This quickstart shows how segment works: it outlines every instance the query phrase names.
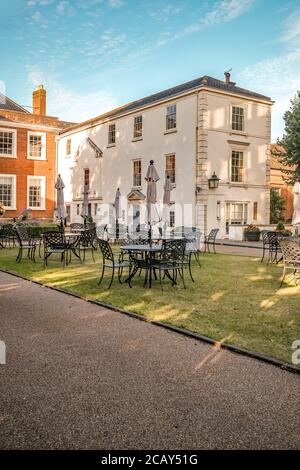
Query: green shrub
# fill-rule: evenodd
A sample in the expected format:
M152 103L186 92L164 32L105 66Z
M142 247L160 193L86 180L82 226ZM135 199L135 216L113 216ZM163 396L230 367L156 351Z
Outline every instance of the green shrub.
M26 227L31 237L35 238L39 238L41 235L42 234L51 231L59 231L59 225L55 224L46 224L34 225L26 224Z

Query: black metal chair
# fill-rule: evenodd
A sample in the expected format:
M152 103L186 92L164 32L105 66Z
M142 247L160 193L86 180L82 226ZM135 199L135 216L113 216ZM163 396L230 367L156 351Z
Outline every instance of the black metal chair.
M96 227L96 237L100 239L104 239L105 237L106 230L107 228L107 224L102 224Z
M92 229L86 230L82 232L76 244L76 249L78 250L79 258L82 259L81 256L82 251L83 253L83 261L85 261L86 253L87 251L91 251L92 257L94 262L95 262L94 253L95 250L94 241L96 237L96 230L97 229L93 228Z
M268 251L268 263L273 262L271 263L275 262L277 263L281 260L278 259L278 254L281 254L281 248L279 242L279 238L277 232L268 231L267 233L263 235L263 240L265 237L265 247ZM263 252L263 258L264 256L264 250Z
M129 287L131 287L130 280L130 273L131 263L123 260L123 256L121 252L118 257L118 261L116 261L110 245L108 241L101 239L97 239L98 244L102 255L102 270L98 284L99 286L103 279L106 268L113 270L112 271L111 279L108 288L109 290L111 287L113 282L116 268L118 271L118 278L120 285L122 282L121 278L124 268L129 268Z
M200 230L196 228L191 228L191 230L189 231L185 231L186 244L185 257L185 262L184 264L188 266L190 276L192 281L194 282L194 278L193 277L191 268L192 256L194 255L196 261L200 268L201 264L200 260L199 255L201 252L200 248L201 234Z
M186 288L184 277L184 267L185 257L186 239L171 239L169 240L164 240L162 246L160 253L157 259L154 260L152 264L152 269L156 269L159 273L159 278L160 282L161 290L163 290L163 286L162 282L163 278L168 277L171 281L173 287L176 283L178 273L181 278L183 283L184 288Z
M64 268L68 261L68 252L69 246L65 241L64 234L60 232L56 231L50 231L43 234L44 256L44 266L48 266L48 259L50 255L55 253L60 255L63 262Z
M261 233L261 237L263 244L263 251L261 259L261 263L264 260L266 251L268 252L269 250L269 239L267 235L269 231L267 230L262 230Z
M19 246L19 251L16 260L19 264L21 262L23 254L23 249L27 250L27 257L34 261L35 262L36 240L33 239L30 235L27 229L24 225L20 225L15 227L15 232Z
M4 247L15 247L16 245L16 234L15 229L13 224L4 224L1 226L0 235L0 244Z
M212 229L208 235L206 236L204 241L205 243L205 253L206 251L210 253L210 246L212 245L214 253L216 254L215 245L216 237L219 230L217 227L216 229Z
M73 232L84 230L84 224L80 223L71 223L70 226L70 231Z

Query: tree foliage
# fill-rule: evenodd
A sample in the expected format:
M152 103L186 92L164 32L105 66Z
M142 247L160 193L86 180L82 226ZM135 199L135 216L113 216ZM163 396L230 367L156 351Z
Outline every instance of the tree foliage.
M277 139L277 145L275 149L273 149L272 154L279 159L280 162L285 166L282 170L285 175L286 184L294 184L296 181L300 181L300 92L299 90L291 101L291 106L289 110L285 112L284 117L285 125L284 134L282 139Z
M283 212L285 209L285 202L284 200L277 191L271 190L270 197L270 220L271 224L273 224L279 222L283 217Z

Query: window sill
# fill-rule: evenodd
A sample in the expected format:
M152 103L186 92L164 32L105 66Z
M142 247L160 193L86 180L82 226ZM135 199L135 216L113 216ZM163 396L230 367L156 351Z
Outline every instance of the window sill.
M231 129L229 133L231 135L236 135L243 136L248 138L248 134L244 131L240 131Z
M171 130L166 130L164 133L164 135L173 134L173 133L177 133L177 129L169 129Z
M12 207L4 206L5 211L15 211L18 209L16 207Z
M10 155L4 154L0 154L0 158L8 158L17 159L17 155Z
M28 209L35 211L44 211L47 210L43 207L30 207L29 205Z
M133 142L142 141L143 139L143 137L135 137L137 138L133 138L132 141Z
M105 147L108 148L116 147L116 145L114 142L113 144L109 144Z
M248 187L247 183L242 183L228 182L230 188L231 187L241 187L248 188Z
M42 161L46 161L48 160L44 157L40 158L42 157L37 157L27 156L28 161L29 160Z
M142 190L142 186L132 186L132 190L140 190L141 191Z

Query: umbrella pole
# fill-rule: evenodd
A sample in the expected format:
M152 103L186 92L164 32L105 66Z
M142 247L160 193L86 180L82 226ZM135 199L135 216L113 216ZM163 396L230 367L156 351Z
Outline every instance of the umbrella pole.
M117 218L116 221L116 238L119 239L119 222Z

